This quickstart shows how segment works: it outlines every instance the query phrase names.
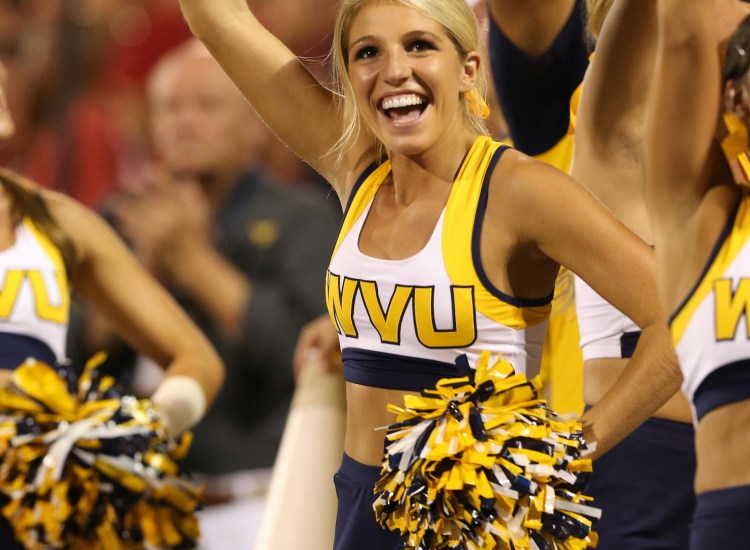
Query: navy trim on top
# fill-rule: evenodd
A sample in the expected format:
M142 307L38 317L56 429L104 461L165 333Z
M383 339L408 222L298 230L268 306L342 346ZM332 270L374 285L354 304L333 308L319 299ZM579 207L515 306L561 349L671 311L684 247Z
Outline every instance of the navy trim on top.
M472 235L472 255L473 263L479 279L487 290L495 297L518 308L542 306L549 304L552 300L554 291L548 297L530 299L511 296L499 290L492 284L483 268L481 260L481 230L487 205L491 175L503 152L510 148L502 144L494 153L488 165L482 184Z
M53 351L45 342L33 337L21 334L0 332L0 370L13 370L25 361L27 358L32 357L51 366L57 365L57 360Z
M448 363L435 360L387 353L357 348L346 347L342 351L342 359L344 366L344 377L346 381L365 386L406 391L420 391L424 389L434 389L439 379L469 376L473 381L473 374L465 358L459 357L455 363Z
M674 320L684 308L695 293L713 264L718 254L732 230L744 195L741 194L732 212L709 257L703 270L695 284L675 311L670 317L669 321L670 328Z
M750 359L744 359L723 366L709 374L701 383L693 395L693 403L696 410L697 421L701 419L707 413L717 408L750 398Z
M537 56L532 56L521 49L503 33L493 17L489 17L489 61L497 96L516 149L530 155L538 155L552 148L566 135L570 122L570 98L582 80L588 66L589 46L585 37L582 0L576 0L566 22L546 51Z
M381 165L376 162L378 161L373 161L370 165L369 164L358 178L353 186L349 196L347 202L344 212L343 218L345 219L351 205L352 200L365 180Z
M631 358L634 353L642 331L637 331L623 332L620 337L621 358Z

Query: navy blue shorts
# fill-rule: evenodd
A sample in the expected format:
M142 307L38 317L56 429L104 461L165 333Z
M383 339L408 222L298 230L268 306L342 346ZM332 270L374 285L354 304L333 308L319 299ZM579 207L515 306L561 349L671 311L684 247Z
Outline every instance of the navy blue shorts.
M338 501L333 550L397 550L401 549L399 533L382 528L376 521L373 506L375 500L374 487L379 477L380 467L364 465L344 454L340 469L334 476L334 480Z
M690 550L707 550L742 549L750 547L750 485L706 492L697 495L697 505L690 531Z
M57 365L57 360L53 351L45 342L33 337L19 334L0 332L0 349L3 351L0 354L0 369L7 370L12 370L19 366L29 357L33 357L40 361L44 362L53 367Z
M619 444L594 462L592 478L584 492L595 499L593 504L602 510L602 518L593 526L599 537L598 550L687 550L689 546L690 524L695 508L695 499L693 485L696 465L694 446L694 431L691 424L661 419L651 418Z

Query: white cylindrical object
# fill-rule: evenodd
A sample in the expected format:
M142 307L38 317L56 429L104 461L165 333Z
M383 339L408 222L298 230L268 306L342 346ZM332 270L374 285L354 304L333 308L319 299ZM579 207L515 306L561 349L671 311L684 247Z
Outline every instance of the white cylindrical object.
M303 368L299 379L275 464L263 517L254 550L330 550L333 545L336 509L336 497L332 478L341 463L345 430L345 390L342 370L325 371L315 361Z
M151 399L154 404L163 414L162 421L169 436L175 437L183 431L192 427L202 418L206 410L206 397L202 387L194 378L182 375L167 376L158 386Z

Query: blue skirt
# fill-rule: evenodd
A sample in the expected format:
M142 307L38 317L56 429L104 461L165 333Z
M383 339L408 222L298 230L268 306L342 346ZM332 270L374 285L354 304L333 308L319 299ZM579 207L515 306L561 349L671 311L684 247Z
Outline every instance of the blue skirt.
M690 550L710 550L741 549L750 548L750 485L706 492L697 495L697 505L690 533Z
M401 550L399 533L382 528L376 521L373 505L375 500L374 487L379 477L381 467L364 465L344 454L340 469L334 476L334 480L338 501L333 550Z
M695 507L695 499L693 487L696 464L694 446L694 430L691 424L655 418L651 418L615 447L593 463L593 476L583 493L594 497L593 505L602 510L602 518L593 526L599 537L598 550L687 550L689 546L690 526Z

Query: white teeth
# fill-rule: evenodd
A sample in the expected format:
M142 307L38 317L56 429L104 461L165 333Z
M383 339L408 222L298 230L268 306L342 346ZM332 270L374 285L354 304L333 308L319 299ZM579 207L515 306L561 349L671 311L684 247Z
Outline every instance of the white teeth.
M382 102L382 107L384 110L415 105L421 105L424 100L415 94L403 94L405 95L392 96L385 98Z

